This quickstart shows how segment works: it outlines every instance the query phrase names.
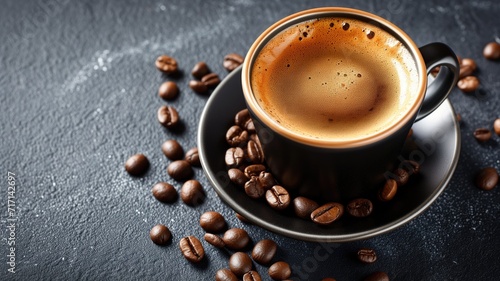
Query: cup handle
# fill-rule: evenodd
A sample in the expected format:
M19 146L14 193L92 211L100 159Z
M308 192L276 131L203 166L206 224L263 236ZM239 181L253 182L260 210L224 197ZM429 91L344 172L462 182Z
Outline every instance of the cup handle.
M445 44L436 42L423 46L419 48L426 65L427 71L427 76L437 66L442 66L438 74L435 78L428 86L424 100L416 120L417 121L425 117L434 111L447 97L458 81L460 68L457 57L453 51Z

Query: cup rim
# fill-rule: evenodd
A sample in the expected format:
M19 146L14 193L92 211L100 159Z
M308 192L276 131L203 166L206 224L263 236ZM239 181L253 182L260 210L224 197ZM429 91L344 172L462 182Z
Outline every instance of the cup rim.
M321 7L301 11L290 15L279 20L266 29L254 42L249 49L242 66L242 87L246 103L251 112L257 116L265 125L275 132L291 140L311 146L326 148L353 148L372 144L384 139L395 133L409 122L413 122L420 108L424 98L427 86L427 76L425 62L418 48L411 38L401 29L391 22L377 15L364 11L356 9L341 7ZM306 136L288 129L277 122L266 113L258 103L254 95L252 90L250 77L253 63L258 54L270 38L294 24L316 18L331 17L348 17L360 19L371 24L376 24L405 45L414 60L418 76L418 82L417 97L412 105L400 119L387 128L367 137L357 139L343 140L322 139Z

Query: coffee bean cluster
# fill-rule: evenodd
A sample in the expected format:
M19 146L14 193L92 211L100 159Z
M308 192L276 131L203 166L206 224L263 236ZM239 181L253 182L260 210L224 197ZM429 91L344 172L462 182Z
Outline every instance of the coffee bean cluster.
M189 87L195 92L199 94L205 94L211 89L215 88L221 81L219 77L216 73L212 73L210 69L206 63L201 61L194 66L191 72L192 76L196 79L189 81Z

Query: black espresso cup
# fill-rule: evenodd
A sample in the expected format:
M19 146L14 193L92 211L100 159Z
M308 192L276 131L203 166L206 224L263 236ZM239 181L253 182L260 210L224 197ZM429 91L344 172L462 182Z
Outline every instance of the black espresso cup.
M242 67L242 86L246 103L254 122L269 168L277 180L292 193L326 201L336 200L344 202L356 197L364 196L384 181L384 174L392 170L413 124L433 111L445 100L458 79L459 67L456 56L449 47L441 43L434 43L418 48L408 35L389 21L367 12L346 8L327 7L303 11L289 16L275 23L260 35L250 48ZM427 75L437 66L442 66L434 81L428 85Z

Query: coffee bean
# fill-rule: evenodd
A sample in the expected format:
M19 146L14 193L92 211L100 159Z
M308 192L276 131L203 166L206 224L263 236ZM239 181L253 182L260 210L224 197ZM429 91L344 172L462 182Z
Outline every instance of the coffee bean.
M368 249L364 248L359 250L358 250L357 254L358 260L359 260L364 263L372 263L376 261L377 260L377 256L375 251L372 249Z
M230 72L237 68L239 66L243 63L244 59L241 55L234 53L230 53L224 57L223 65L226 70Z
M192 76L198 79L200 79L207 74L210 73L210 70L208 66L205 62L201 61L194 65L194 67L191 72Z
M231 270L227 269L223 268L225 269L221 269L216 272L215 279L217 281L238 281L238 279L237 277Z
M142 154L136 154L127 159L127 160L125 164L125 170L132 176L140 176L144 174L148 169L150 165L150 163L146 156Z
M498 135L500 136L500 118L497 118L494 122L493 124L494 132Z
M479 81L477 77L473 76L466 76L458 81L457 86L461 91L468 93L472 92L478 89L479 85Z
M173 58L169 56L165 55L161 55L163 56L159 56L156 60L155 65L158 70L167 74L172 74L177 72L178 68L177 61Z
M469 58L464 58L460 61L460 65L461 67L464 66L470 67L472 71L469 75L473 73L472 72L476 70L477 69L477 65L475 61L473 59ZM467 76L469 76L468 75L464 75Z
M224 218L220 213L213 211L210 211L203 213L200 217L199 225L207 232L213 233L217 233L221 232L225 229L226 225L226 222Z
M394 171L394 178L396 181L399 187L402 186L406 185L409 179L409 174L405 169L399 168Z
M180 180L184 180L189 178L193 175L193 171L191 166L187 161L183 160L177 160L170 163L167 168L167 173L174 179L180 181Z
M239 186L244 186L244 185L249 179L245 174L245 173L240 170L235 168L232 168L228 170L228 174L229 178L231 181L232 182Z
M434 67L431 71L431 75L435 77L436 77L440 70L440 66L436 66L438 67Z
M225 247L225 244L221 237L211 233L205 233L204 238L208 243L214 246L214 247L221 248Z
M255 133L255 127L252 119L248 110L249 109L244 109L240 111L235 115L235 124L246 130L251 134Z
M252 270L253 266L252 261L248 255L248 254L241 252L235 252L229 259L229 267L233 273L237 276L242 276L246 273Z
M243 281L262 281L262 279L260 275L257 271L253 271L253 270L248 272L243 275Z
M227 248L234 250L240 250L246 247L250 241L250 237L246 231L240 228L233 228L228 230L224 233L224 234L222 239L226 245Z
M243 146L247 143L248 139L249 136L247 131L242 129L239 126L235 125L231 127L230 127L226 133L226 140L229 145L233 147Z
M180 196L183 202L188 205L193 206L201 204L204 200L206 196L202 186L197 180L187 180L182 186L180 192Z
M167 82L162 83L160 87L159 86L158 94L162 99L166 100L170 100L174 99L178 96L179 90L179 89L176 83L171 81L167 81Z
M381 201L385 202L389 201L393 199L397 192L398 185L395 179L387 179L383 187L379 190L378 197Z
M264 172L259 173L258 180L263 188L266 190L270 189L272 187L277 183L271 173L262 171Z
M456 116L456 120L459 124L460 123L462 122L462 118L461 114L457 113Z
M476 177L475 182L477 187L483 190L487 190L488 191L493 189L498 183L499 179L499 175L496 169L492 167L488 167L480 170Z
M411 160L404 160L401 164L402 168L405 169L410 176L413 175L418 174L420 170L420 165L418 162Z
M310 217L313 221L314 222L321 225L327 225L332 223L341 217L343 213L344 209L343 205L342 205L338 203L332 202L323 205L319 207L312 212Z
M260 140L257 134L253 133L255 134L251 134L249 137L249 139L254 141L255 142L261 147L262 147Z
M166 141L162 144L161 149L165 156L171 160L177 160L182 159L184 155L184 151L181 145L175 140L171 139Z
M480 129L476 129L473 134L474 134L475 139L480 142L485 142L489 141L492 135L492 133L489 129L485 128L478 128Z
M202 260L205 254L205 253L204 249L200 241L194 236L188 236L181 239L179 245L181 251L184 256L188 261L193 262L198 262Z
M266 191L266 190L262 184L259 180L259 178L255 176L253 176L245 183L244 187L245 193L250 197L254 199L256 199L262 197Z
M492 60L496 60L500 59L500 44L496 42L490 42L492 43L488 43L483 50L483 56L487 59Z
M372 213L373 207L373 206L372 202L368 199L363 198L360 198L352 200L348 203L346 208L349 214L354 217L359 217L359 218L368 216Z
M275 280L281 280L289 278L291 275L291 269L288 263L282 261L278 261L270 266L268 270L268 273L271 278Z
M365 281L389 281L389 277L387 274L387 273L380 271L376 272L374 272L363 279Z
M465 78L464 77L472 75L475 69L473 66L469 65L462 65L460 66L459 79Z
M234 168L238 167L242 165L245 158L245 153L243 149L239 147L234 148L234 147L227 149L225 156L225 161L226 165L230 168Z
M255 244L252 251L251 255L253 259L253 260L260 264L265 265L269 263L274 257L277 251L277 244L273 241L269 239L264 239Z
M203 94L207 92L208 91L208 87L203 82L195 80L191 80L190 82L189 80L189 87L195 92L199 94Z
M192 166L197 166L197 167L201 166L198 149L197 147L194 147L187 151L184 159Z
M263 151L260 145L252 140L249 140L247 146L247 154L249 159L251 163L263 163L264 161L264 156Z
M305 197L297 197L292 201L295 214L300 218L305 219L310 219L310 216L313 211L319 207L318 203L312 200Z
M159 201L162 202L167 203L171 203L175 201L177 199L178 195L176 190L173 185L170 184L165 182L159 182L153 186L152 191L153 196Z
M288 206L290 202L290 196L287 190L281 186L275 184L272 188L266 191L266 200L271 207L277 210L282 210L288 207Z
M176 126L179 122L179 117L178 113L174 107L170 106L162 106L158 109L157 116L158 120L161 125L167 128L172 128Z
M237 219L244 223L248 224L251 223L249 220L240 214L238 213L237 213L234 215L238 218Z
M219 77L216 73L210 73L205 75L201 78L201 82L204 83L205 86L209 88L215 88L221 81Z
M170 231L165 225L159 224L155 226L150 230L150 237L153 242L158 245L166 245L170 240L172 236Z
M260 173L266 170L266 166L265 166L261 164L255 164L247 166L244 170L244 173L246 177L251 178L252 176L256 176L256 177L260 175Z

